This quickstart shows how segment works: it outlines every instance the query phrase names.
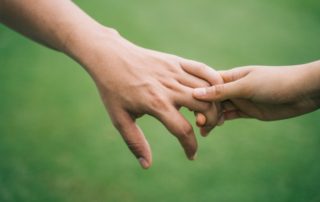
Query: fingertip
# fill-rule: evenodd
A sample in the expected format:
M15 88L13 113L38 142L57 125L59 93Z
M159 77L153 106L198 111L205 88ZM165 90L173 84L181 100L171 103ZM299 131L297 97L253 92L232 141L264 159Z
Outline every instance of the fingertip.
M196 123L198 127L201 127L205 125L206 123L206 117L201 113L197 113L196 118Z
M197 155L197 146L193 147L190 147L186 149L185 150L186 155L189 160L195 160L195 159Z
M197 98L200 98L206 95L207 93L207 92L206 88L195 88L193 91L193 96Z
M193 130L188 134L189 138L186 139L187 142L185 142L184 148L186 155L189 160L194 160L196 157L197 149L198 147L194 132Z
M191 161L197 160L196 159L197 157L197 153L195 153L190 157L187 158Z
M143 169L147 169L151 167L151 162L148 162L144 157L140 157L138 160L140 164Z

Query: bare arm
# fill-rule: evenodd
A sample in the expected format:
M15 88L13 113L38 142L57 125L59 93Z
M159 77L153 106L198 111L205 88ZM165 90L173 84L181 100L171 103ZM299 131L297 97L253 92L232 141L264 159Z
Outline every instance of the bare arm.
M0 12L1 22L5 24L9 27L17 31L30 38L54 49L72 54L71 46L73 46L76 40L83 39L85 37L89 38L98 33L102 26L101 26L82 11L69 0L57 0L53 1L35 0L26 0L22 1L18 0L0 0Z

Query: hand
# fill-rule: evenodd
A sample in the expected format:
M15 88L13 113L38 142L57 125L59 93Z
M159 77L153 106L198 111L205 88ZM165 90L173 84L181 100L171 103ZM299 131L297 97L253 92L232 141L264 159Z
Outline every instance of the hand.
M209 119L214 119L215 106L210 103L196 100L192 96L193 88L203 86L210 86L207 82L192 75L191 73L197 71L202 70L204 75L211 75L214 77L219 74L210 68L204 67L204 64L188 60L175 56L141 48L129 42L116 33L106 29L104 37L96 37L95 41L90 41L90 46L86 45L86 54L76 57L86 68L94 80L98 88L104 103L109 113L114 125L119 131L130 149L139 160L141 164L144 168L148 168L151 164L152 160L150 147L142 132L135 122L137 118L145 114L148 114L157 118L166 126L169 131L177 137L184 149L189 159L193 159L196 153L197 147L197 143L192 126L188 122L178 111L181 106L185 106L191 110L204 113L209 117L207 111L211 114Z
M142 166L146 168L150 166L152 161L150 148L142 132L135 123L135 119L145 114L149 114L157 118L177 137L184 148L189 159L193 159L197 149L197 144L192 127L178 111L181 106L185 106L194 111L202 112L207 118L206 126L210 129L216 124L216 105L196 100L192 96L192 88L210 85L200 78L210 75L209 81L214 84L223 82L215 71L203 64L166 54L144 49L133 44L123 38L115 31L103 26L85 13L71 1L59 0L52 1L42 0L35 0L13 1L0 0L0 21L10 27L40 43L66 54L73 58L85 68L93 78L114 124L121 134L129 147L139 160ZM196 72L200 72L199 78L192 75Z
M225 120L230 120L238 118L254 118L266 121L284 119L304 114L310 112L319 108L320 104L320 62L315 62L310 64L293 66L277 67L268 67L262 66L242 67L220 72L225 84L213 86L208 88L195 89L193 94L195 98L205 101L221 101L223 107ZM204 123L205 117L199 117L198 121L200 125Z

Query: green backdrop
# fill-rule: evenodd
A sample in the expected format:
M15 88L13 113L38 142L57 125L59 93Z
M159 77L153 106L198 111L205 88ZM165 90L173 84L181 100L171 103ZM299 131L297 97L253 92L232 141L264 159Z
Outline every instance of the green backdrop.
M147 116L141 118L139 122L152 146L154 158L154 165L149 171L142 170L121 139L118 133L112 126L92 81L80 66L65 56L36 44L0 25L0 201L42 201L139 202L212 202L283 202L320 201L320 136L319 111L298 118L275 122L262 122L251 120L239 120L227 123L222 127L215 129L206 139L198 136L199 146L198 159L193 162L187 160L175 138L156 120ZM204 62L217 69L227 69L237 66L260 64L265 65L284 65L306 63L320 58L320 0L229 0L164 0L160 1L142 0L129 1L121 0L76 0L77 4L101 23L116 28L123 36L142 46L179 55ZM183 111L190 121L194 122L193 114Z

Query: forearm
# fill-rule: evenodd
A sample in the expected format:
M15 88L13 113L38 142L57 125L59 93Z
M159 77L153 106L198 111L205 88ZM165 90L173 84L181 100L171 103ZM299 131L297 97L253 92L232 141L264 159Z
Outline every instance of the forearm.
M47 46L67 54L81 62L79 58L82 57L86 45L92 44L92 39L99 38L100 35L104 34L109 31L87 15L70 0L56 0L52 1L44 0L0 0L1 21L9 27L21 33L30 38ZM111 28L109 33L112 33Z

